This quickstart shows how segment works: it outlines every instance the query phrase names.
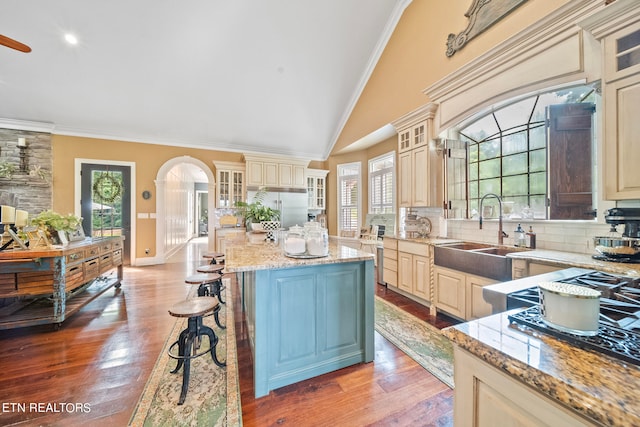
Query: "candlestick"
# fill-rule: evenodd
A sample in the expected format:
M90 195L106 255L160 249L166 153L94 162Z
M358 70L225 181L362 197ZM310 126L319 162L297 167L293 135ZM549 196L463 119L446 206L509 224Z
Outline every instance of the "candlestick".
M21 227L25 227L27 225L28 219L28 212L23 210L16 210L15 215L15 226L19 228Z
M18 147L26 147L26 139L24 138L18 138Z
M15 220L15 207L10 206L6 205L2 205L0 208L1 212L0 217L0 223L5 224L14 224Z

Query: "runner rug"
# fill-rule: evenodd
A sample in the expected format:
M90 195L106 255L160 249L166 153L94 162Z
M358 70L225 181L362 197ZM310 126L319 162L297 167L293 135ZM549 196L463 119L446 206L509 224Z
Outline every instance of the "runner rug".
M242 425L237 365L237 358L233 310L221 303L220 318L226 329L222 330L216 325L213 316L204 317L203 323L213 328L219 338L216 352L219 359L226 362L226 369L218 367L208 353L191 361L189 388L184 405L177 405L182 385L182 368L176 375L169 372L176 367L176 360L169 357L166 350L176 341L181 331L186 328L187 320L182 318L177 320L160 354L130 421L130 426L226 426L233 427ZM230 279L222 279L225 286L225 302L232 304ZM204 338L202 345L208 347L208 339ZM194 287L191 293L195 294L198 288Z
M435 327L376 296L375 301L375 329L385 338L413 359L428 371L451 388L454 388L453 371L453 348L451 342Z

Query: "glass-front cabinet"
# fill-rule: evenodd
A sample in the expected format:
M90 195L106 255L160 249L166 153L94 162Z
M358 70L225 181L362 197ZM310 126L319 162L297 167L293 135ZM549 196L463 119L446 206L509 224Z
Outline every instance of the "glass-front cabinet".
M245 172L245 166L243 163L229 162L214 162L217 174L217 189L216 208L230 208L234 207L236 202L244 200L245 188L244 176Z
M326 209L326 177L328 173L328 170L311 169L307 169L307 180L308 202L308 209L317 209L322 210Z

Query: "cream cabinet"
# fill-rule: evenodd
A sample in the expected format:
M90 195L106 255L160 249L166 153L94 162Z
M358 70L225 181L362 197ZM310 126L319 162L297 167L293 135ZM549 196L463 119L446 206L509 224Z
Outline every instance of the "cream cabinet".
M554 265L545 264L522 259L512 259L512 278L516 279L538 275L547 273L571 267L571 264L563 265L554 264Z
M434 144L432 136L433 120L437 106L430 103L402 117L393 124L398 133L398 205L402 207L442 206L442 163Z
M244 180L245 170L245 166L243 163L231 162L214 162L216 169L217 181L216 185L217 189L216 207L221 208L229 208L235 206L235 202L244 200L245 194L245 184Z
M226 248L226 241L230 239L242 238L246 231L245 228L219 228L215 230L215 244L216 242L215 251L217 252L224 253Z
M487 316L492 314L492 306L485 301L482 294L483 287L496 283L495 280L468 274L458 271L438 266L434 266L434 288L435 306L438 311L442 311L461 319L470 320Z
M326 209L326 177L329 171L327 170L311 169L307 169L307 180L308 208L313 209L322 210Z
M399 174L399 207L405 207L427 206L430 205L429 195L427 182L429 174L428 147L422 147L399 154L399 160L398 164Z
M431 300L431 279L432 249L430 245L402 240L398 241L397 262L397 266L398 288L403 291L427 302Z
M275 187L298 188L306 188L307 184L306 177L306 172L308 161L295 159L273 158L265 156L260 156L244 155L246 163L246 176L247 186L256 187Z
M640 170L637 166L637 161L640 157L640 145L637 140L640 129L640 57L640 11L637 0L619 0L610 4L599 12L586 19L582 26L600 42L601 50L603 81L602 91L604 111L603 129L604 141L603 149L604 165L604 199L612 200L640 199Z
M454 426L537 426L587 426L594 425L578 415L548 398L536 392L529 387L458 347L454 345L454 373L455 377L454 416Z
M398 286L398 241L397 239L385 237L383 241L383 281L389 286L397 288Z

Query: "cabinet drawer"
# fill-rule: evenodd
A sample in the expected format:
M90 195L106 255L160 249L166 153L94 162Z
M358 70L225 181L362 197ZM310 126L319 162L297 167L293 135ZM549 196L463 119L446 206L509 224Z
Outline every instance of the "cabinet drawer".
M114 250L112 254L112 265L114 266L118 266L122 264L122 251L121 249L119 250Z
M393 250L397 250L398 246L398 241L395 239L384 238L383 241L383 247L386 249Z
M84 254L85 250L83 249L78 249L65 255L67 264L70 264L81 261L84 257Z
M103 254L107 252L111 252L113 248L113 246L112 242L105 242L99 244L99 250L101 254Z
M94 259L87 260L83 262L83 267L84 271L85 281L88 281L94 279L99 276L100 271L99 264L99 257L92 258Z
M84 279L83 264L78 264L67 268L65 276L65 289L67 292L72 290L80 286L84 283Z
M109 253L103 254L100 256L99 261L99 265L100 273L103 273L107 271L113 267L112 258L112 254L110 251Z
M398 251L412 254L417 255L425 256L430 257L430 246L426 244L411 242L404 241L400 241L398 244Z
M385 257L384 256L383 263L384 269L386 269L397 272L397 259L393 259Z
M383 281L387 283L389 285L396 287L398 286L398 280L397 272L389 269L385 267L384 269L383 267Z
M385 250L384 249L383 254L384 259L388 259L397 260L398 258L398 252L395 250Z
M97 257L100 252L100 248L97 244L85 249L85 256L84 256L86 259L93 258Z
M123 242L120 238L112 243L112 248L113 250L120 249L123 247Z

